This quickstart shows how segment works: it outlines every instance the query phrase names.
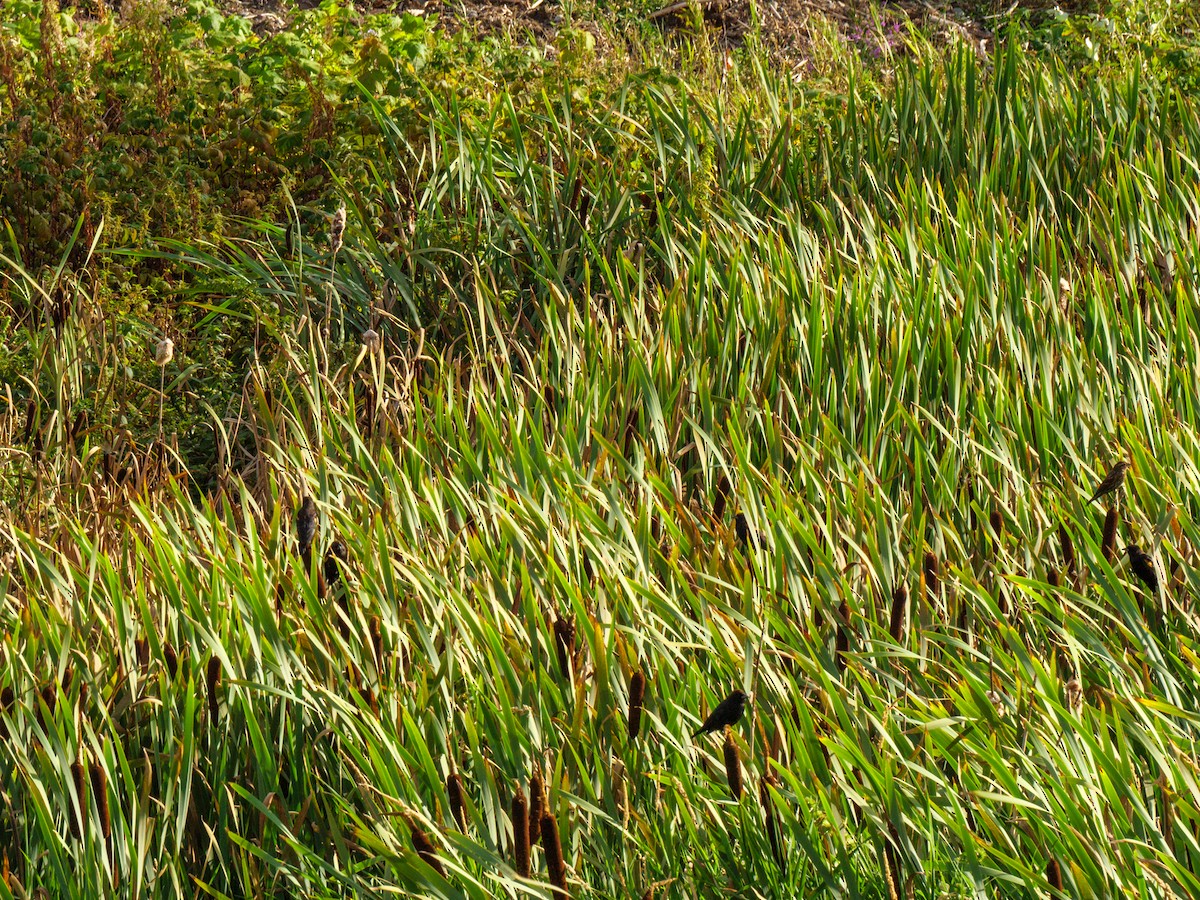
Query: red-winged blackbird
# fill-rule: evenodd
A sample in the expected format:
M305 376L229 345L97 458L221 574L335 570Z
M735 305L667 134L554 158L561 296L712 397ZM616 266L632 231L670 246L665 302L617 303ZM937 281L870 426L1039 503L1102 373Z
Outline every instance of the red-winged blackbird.
M1146 585L1152 592L1157 593L1158 589L1158 577L1151 556L1143 551L1136 545L1130 545L1125 548L1125 552L1129 556L1131 569L1140 581Z
M735 690L714 709L705 720L701 728L693 733L693 738L721 730L725 727L734 725L740 720L749 701L748 695L740 690Z
M1093 502L1099 498L1117 491L1123 486L1129 466L1128 461L1122 460L1115 464L1097 488L1088 503Z
M315 505L311 497L306 496L303 500L297 515L297 533L300 555L307 559L317 530L317 513Z

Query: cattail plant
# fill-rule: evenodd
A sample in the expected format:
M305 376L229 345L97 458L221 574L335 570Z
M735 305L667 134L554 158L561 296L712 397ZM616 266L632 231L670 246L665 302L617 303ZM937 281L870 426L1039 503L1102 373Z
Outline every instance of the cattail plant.
M87 783L87 770L82 760L78 760L71 764L71 774L78 803L78 818L73 820L73 832L77 837L81 837L87 821L87 808L85 788Z
M906 587L902 584L897 586L893 592L889 626L889 633L892 640L898 644L903 642L907 597Z
M992 535L993 545L993 553L998 553L1000 549L1004 522L1002 513L998 508L994 508L991 512L989 518L989 523Z
M511 815L514 839L514 860L516 870L521 877L528 878L530 874L530 858L531 854L530 835L530 811L528 802L522 788L518 785L514 794L511 805Z
M1103 528L1102 551L1105 560L1112 563L1116 555L1116 542L1118 519L1118 514L1115 506L1110 506L1107 512Z
M545 851L548 874L552 885L563 898L569 897L567 882L566 868L562 852L561 840L556 818L548 809L541 817L540 826L543 847Z
M622 760L614 755L610 763L610 780L612 788L612 795L613 801L623 823L628 820L629 811L627 794L625 781L626 769Z
M0 740L7 740L9 735L7 723L5 720L14 702L15 698L14 692L12 686L6 685L0 692Z
M408 818L410 833L411 844L415 852L440 876L444 878L446 874L443 866L437 854L435 846L427 834L413 818Z
M331 252L334 256L339 252L343 245L344 234L347 222L347 209L345 203L341 202L331 218L329 238Z
M466 807L463 783L460 776L456 772L452 772L447 776L446 787L452 817L460 832L465 833L467 829Z
M838 673L843 673L846 667L849 648L849 625L851 616L848 603L844 598L839 605L838 614L838 625L835 640L835 662Z
M560 616L555 620L554 629L558 659L561 670L564 676L569 676L571 671L571 665L574 660L576 649L576 628L573 616Z
M936 604L939 597L939 562L934 552L930 551L925 553L924 564L925 587L927 598L931 604Z
M531 840L533 844L537 844L541 836L540 830L541 816L547 807L544 783L540 770L536 768L530 780L529 813L529 820L531 824Z
M726 725L725 732L725 739L723 749L724 762L728 786L731 794L735 800L739 800L743 790L742 771L739 751L734 739L732 729Z
M631 678L627 724L627 736L630 741L636 740L639 734L646 688L646 680L642 670L637 670Z
M165 368L172 361L174 348L173 341L168 337L164 337L156 344L155 357L155 363L160 369L160 386L158 420L158 432L160 440L163 432L162 421L165 394Z
M1052 857L1048 859L1046 866L1046 879L1051 889L1060 892L1064 890L1060 865L1056 859Z
M316 535L317 527L317 512L315 504L311 497L305 496L302 501L296 518L298 550L307 573L311 565L311 548Z
M713 505L712 514L715 521L722 521L725 512L728 496L730 489L730 484L726 476L722 475L717 483Z
M208 705L211 718L215 721L218 715L220 699L219 693L221 678L221 662L217 656L213 655L208 661L206 668L206 681Z
M168 642L163 644L163 652L164 662L170 678L174 680L177 674L178 668L178 659L177 654L171 643Z
M1047 571L1047 582L1050 587L1057 590L1060 586L1060 577L1057 569L1050 567Z
M328 589L334 589L341 582L343 565L348 564L348 554L344 542L335 539L331 544L324 560L324 573Z
M111 822L107 786L107 776L105 768L97 762L93 762L89 771L92 793L95 800L97 813L99 818L103 836L107 842L111 835Z

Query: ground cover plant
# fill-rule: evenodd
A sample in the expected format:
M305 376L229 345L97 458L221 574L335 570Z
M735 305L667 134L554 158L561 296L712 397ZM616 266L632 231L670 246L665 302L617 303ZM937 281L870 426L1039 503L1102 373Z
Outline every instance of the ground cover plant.
M1197 673L1197 249L1200 236L1200 116L1176 77L1151 64L1084 72L1011 41L989 58L963 46L892 60L887 73L847 63L816 90L783 77L758 53L700 55L692 72L641 69L590 80L587 42L542 91L433 92L407 107L358 91L372 139L317 203L280 189L279 214L115 248L71 231L46 272L4 254L11 320L27 322L23 377L9 385L0 423L4 509L0 667L0 896L184 896L975 897L1193 896L1198 892ZM104 305L73 289L61 308L58 276L104 266L170 273L171 328L105 332ZM242 334L233 390L197 396L188 385L211 361L195 334ZM204 467L182 443L171 406L197 408L212 438ZM751 695L742 714L706 718L736 690ZM141 341L141 374L123 371L132 342Z

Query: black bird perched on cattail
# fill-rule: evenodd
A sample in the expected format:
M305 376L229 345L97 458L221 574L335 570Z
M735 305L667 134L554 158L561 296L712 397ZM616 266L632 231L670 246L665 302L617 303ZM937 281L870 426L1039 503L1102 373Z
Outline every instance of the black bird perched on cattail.
M1122 488L1125 482L1127 473L1130 467L1129 461L1121 460L1114 465L1096 489L1089 502L1093 502L1103 496L1114 493Z
M1137 544L1126 546L1125 551L1129 557L1131 569L1140 581L1148 587L1152 592L1157 593L1159 583L1157 574L1151 556L1140 549Z
M734 725L742 718L745 708L750 701L749 695L740 690L735 690L714 709L705 720L701 728L693 733L692 738L719 731L728 726Z

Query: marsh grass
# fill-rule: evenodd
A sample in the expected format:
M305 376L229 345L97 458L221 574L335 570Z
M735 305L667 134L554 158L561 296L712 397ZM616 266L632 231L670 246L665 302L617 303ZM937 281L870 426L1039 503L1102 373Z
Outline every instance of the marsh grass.
M706 895L715 884L766 895L884 896L911 882L932 896L1041 896L1061 884L1094 896L1196 894L1198 637L1194 608L1198 497L1196 289L1200 121L1188 98L1141 78L1088 81L1011 48L985 67L967 53L898 69L885 104L849 85L843 103L809 95L752 66L741 89L754 105L707 99L676 84L637 76L582 106L569 93L519 108L501 91L483 116L438 93L418 128L363 100L386 144L367 184L345 184L347 219L338 250L300 241L289 254L272 223L244 241L160 247L152 256L241 285L235 299L188 294L200 314L253 317L263 336L236 403L211 415L223 471L203 495L167 452L162 466L109 423L93 423L69 451L65 423L86 353L70 318L38 357L60 374L61 395L3 413L4 475L25 500L4 514L0 680L12 689L0 751L7 855L24 891L84 898L128 889L144 896L528 896ZM1086 490L1118 441L1136 460L1122 509L1123 528L1183 574L1161 616L1147 622L1125 572L1109 560ZM752 688L756 704L731 737L740 782L761 804L731 803L715 745L689 739L705 697ZM653 698L633 728L629 676L653 672ZM1003 498L1004 520L987 535L974 522L984 497ZM1038 576L1056 546L1071 579L1054 589ZM377 221L413 219L404 245L380 237ZM123 483L104 474L109 451L133 472ZM353 552L321 571L333 535ZM299 497L312 498L312 526L294 521ZM324 335L335 310L348 338ZM446 773L470 788L460 803ZM1155 253L1174 260L1164 283Z

